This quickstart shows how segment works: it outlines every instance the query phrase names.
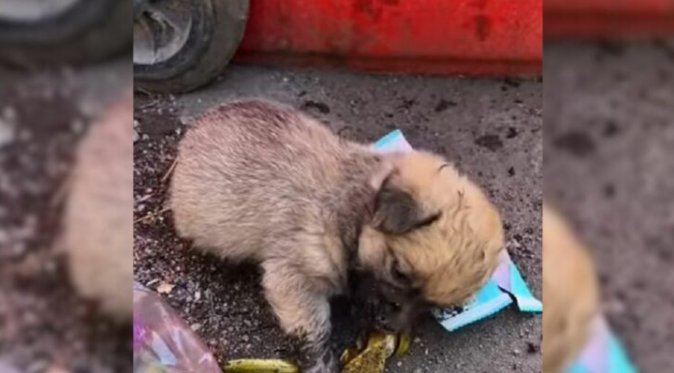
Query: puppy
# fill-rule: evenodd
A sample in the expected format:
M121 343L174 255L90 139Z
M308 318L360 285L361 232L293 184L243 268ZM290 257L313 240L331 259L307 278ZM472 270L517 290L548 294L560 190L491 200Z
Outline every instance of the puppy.
M287 106L260 100L232 102L209 112L199 118L180 144L177 164L173 175L170 201L177 231L181 236L192 239L196 247L233 262L253 260L262 266L265 294L284 331L302 339L302 369L308 373L335 373L338 367L328 342L330 333L330 297L346 292L349 272L354 269L373 275L383 292L400 306L398 327L404 328L420 310L430 305L449 306L462 303L481 287L496 267L498 254L503 244L502 224L499 213L479 188L441 157L425 152L402 154L380 154L369 147L339 139L317 121Z
M561 373L575 360L586 342L592 320L599 312L598 284L590 256L585 248L573 234L568 226L554 210L544 204L543 217L543 283L545 311L543 315L543 373Z
M77 153L77 159L71 179L72 183L64 213L64 232L60 243L67 252L70 276L75 289L83 296L100 302L102 310L121 321L130 321L132 316L133 260L133 107L132 95L129 91L122 101L112 108L101 121L92 124Z

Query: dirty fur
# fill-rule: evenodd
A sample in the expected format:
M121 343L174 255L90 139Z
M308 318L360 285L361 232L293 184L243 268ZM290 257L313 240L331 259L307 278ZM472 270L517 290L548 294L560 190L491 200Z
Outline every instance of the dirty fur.
M599 302L598 287L595 271L589 253L573 233L565 221L550 206L544 206L543 219L543 284L545 311L543 315L543 373L563 373L577 357L587 340L592 320L599 314Z
M337 372L337 362L329 348L330 322L329 297L347 292L348 274L354 270L371 274L402 307L404 324L414 313L410 304L454 305L461 303L476 292L494 270L504 240L500 215L479 188L441 157L425 152L402 154L381 154L366 146L340 139L317 121L288 106L261 100L244 100L223 105L202 115L180 143L177 165L173 174L170 201L177 232L182 236L193 240L194 246L232 262L253 261L262 265L265 295L285 331L304 340L303 371L310 373Z
M133 259L133 193L133 128L132 124L133 116L132 96L129 92L123 100L110 110L102 120L92 124L78 151L64 214L64 232L60 244L67 252L69 273L74 287L81 295L99 302L102 310L121 321L130 321L132 315Z

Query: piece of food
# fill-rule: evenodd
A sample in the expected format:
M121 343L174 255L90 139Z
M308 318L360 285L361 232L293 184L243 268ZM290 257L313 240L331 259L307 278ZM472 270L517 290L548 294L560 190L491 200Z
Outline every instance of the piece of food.
M405 335L400 336L393 334L387 334L379 332L375 332L369 338L365 347L361 349L357 348L347 349L342 356L342 362L345 366L341 373L384 373L386 360L396 354L400 355L405 353L409 350L410 340L409 336Z
M230 360L224 367L224 372L227 373L299 373L299 368L294 364L286 360L272 359L242 359L238 360Z

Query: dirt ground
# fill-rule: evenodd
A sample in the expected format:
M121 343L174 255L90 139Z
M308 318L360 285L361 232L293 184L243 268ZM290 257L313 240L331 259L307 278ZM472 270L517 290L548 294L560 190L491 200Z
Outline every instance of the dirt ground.
M567 215L593 251L600 276L605 306L609 319L642 372L670 372L674 370L671 342L674 338L674 212L672 205L674 186L674 42L615 45L572 45L558 44L545 47L545 133L545 191Z
M401 128L412 145L444 154L483 185L503 212L508 237L513 247L511 254L536 296L541 297L541 254L540 219L542 200L542 82L538 80L501 80L445 79L422 77L379 76L329 71L301 71L232 66L221 80L198 92L177 97L136 94L135 193L135 271L137 281L153 289L164 283L176 286L165 297L212 349L221 362L230 358L253 357L293 357L293 347L280 331L261 293L258 270L254 267L234 267L188 250L188 244L175 236L170 213L166 208L167 172L175 157L176 146L195 116L211 107L235 98L255 96L276 99L303 109L320 119L336 132L349 139L370 142L396 128ZM388 372L456 372L475 373L540 372L541 317L509 310L490 319L450 334L434 321L426 318L419 326L411 354L389 364ZM354 330L342 301L333 304L335 348L340 349L353 342Z
M131 327L117 325L96 313L95 306L75 295L68 281L63 259L54 249L60 226L60 212L64 194L63 183L71 168L75 146L86 131L90 121L119 91L124 82L131 82L131 70L128 63L115 62L81 71L68 69L28 75L0 68L0 197L0 362L12 364L26 373L59 372L105 373L131 371Z

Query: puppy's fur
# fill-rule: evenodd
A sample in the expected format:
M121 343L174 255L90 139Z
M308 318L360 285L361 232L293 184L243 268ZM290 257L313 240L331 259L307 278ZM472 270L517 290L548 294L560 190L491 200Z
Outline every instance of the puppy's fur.
M287 106L258 100L248 100L228 104L202 115L182 141L172 183L171 205L178 234L194 241L195 246L231 261L253 260L260 263L264 271L263 284L267 298L285 331L304 339L304 372L336 372L337 364L328 346L330 327L328 297L345 292L349 270L355 269L371 273L382 284L386 294L402 305L401 317L404 324L421 304L455 305L461 303L478 290L495 268L503 240L502 226L499 214L480 189L439 156L424 152L382 155L365 146L340 139L315 120Z
M543 315L543 373L561 373L575 360L586 342L592 320L599 312L598 286L594 269L589 255L586 249L574 235L568 226L556 212L548 206L544 206L543 219L543 283L545 311Z
M92 124L77 153L77 160L72 176L72 183L65 211L64 222L64 231L61 244L68 251L69 270L72 282L81 295L100 301L102 309L122 321L131 321L132 312L133 268L132 264L133 250L133 143L133 108L132 95L129 91L124 99L109 111L102 121Z

